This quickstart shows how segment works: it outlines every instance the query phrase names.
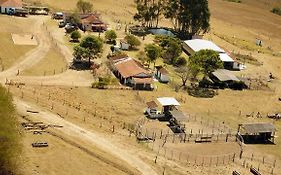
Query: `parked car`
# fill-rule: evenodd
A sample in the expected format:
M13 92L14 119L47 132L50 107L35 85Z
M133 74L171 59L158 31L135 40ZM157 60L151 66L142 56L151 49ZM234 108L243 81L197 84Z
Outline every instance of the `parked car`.
M68 24L66 24L65 27L66 32L69 33L70 33L78 29L78 28L79 27Z
M60 21L59 24L60 29L61 28L65 27L65 25L66 25L64 21Z

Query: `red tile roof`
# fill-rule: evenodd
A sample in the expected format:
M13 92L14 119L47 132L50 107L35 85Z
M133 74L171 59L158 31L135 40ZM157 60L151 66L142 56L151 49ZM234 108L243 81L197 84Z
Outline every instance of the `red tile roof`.
M23 5L23 4L22 0L0 0L0 6L3 7L22 7Z
M139 78L133 77L134 82L137 84L150 84L154 81L153 80L151 77L147 78Z
M122 76L124 78L132 77L142 73L147 74L148 74L148 71L147 71L140 66L135 60L131 58L127 58L127 59L121 61L114 64L117 70Z
M99 16L93 14L91 15L90 15L82 19L81 20L82 23L99 24L103 24L103 23L99 18Z

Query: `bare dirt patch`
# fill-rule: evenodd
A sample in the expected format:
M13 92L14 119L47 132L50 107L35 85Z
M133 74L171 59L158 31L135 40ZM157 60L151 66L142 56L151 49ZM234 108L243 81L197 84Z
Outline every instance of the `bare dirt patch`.
M11 34L12 38L13 41L15 45L37 45L38 43L36 38L37 37L32 34Z

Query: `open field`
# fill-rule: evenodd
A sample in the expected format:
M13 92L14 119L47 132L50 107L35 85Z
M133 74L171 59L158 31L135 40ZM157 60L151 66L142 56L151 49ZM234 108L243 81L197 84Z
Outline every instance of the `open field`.
M66 70L67 64L62 54L55 48L50 48L49 52L47 54L41 61L34 65L30 68L25 70L20 74L23 75L32 75L36 76L53 75L60 73L61 73Z

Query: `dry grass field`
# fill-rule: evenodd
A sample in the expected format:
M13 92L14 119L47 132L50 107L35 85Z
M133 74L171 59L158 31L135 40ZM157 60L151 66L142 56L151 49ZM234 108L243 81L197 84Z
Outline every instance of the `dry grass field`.
M11 34L14 33L19 34L23 34L30 33L32 30L27 26L31 26L34 25L34 21L30 19L26 18L16 18L14 17L1 15L0 18L0 24L1 22L0 31L0 39L1 37L0 44L0 69L3 68L5 70L14 64L18 61L20 61L20 57L24 55L26 53L36 47L34 46L14 45Z
M60 73L61 73L66 70L67 64L63 56L55 47L51 48L50 49L46 56L38 63L34 65L30 68L25 70L20 74L23 75L32 75L36 76L53 75Z

